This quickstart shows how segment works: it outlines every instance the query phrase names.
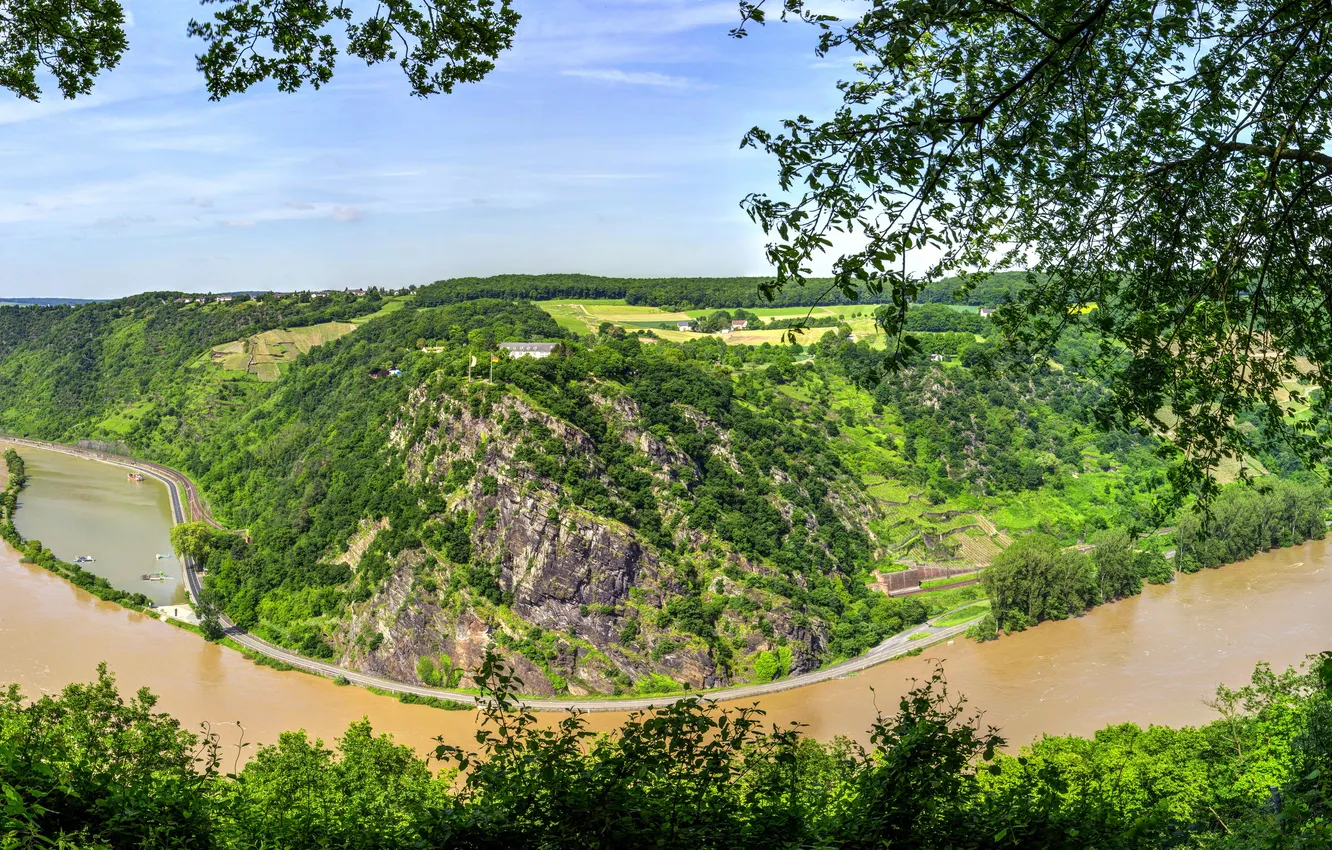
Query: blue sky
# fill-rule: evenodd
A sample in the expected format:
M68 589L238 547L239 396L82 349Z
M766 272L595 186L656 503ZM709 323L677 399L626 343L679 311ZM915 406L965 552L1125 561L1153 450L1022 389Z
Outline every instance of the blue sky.
M107 297L154 289L201 291L412 285L444 277L512 272L579 272L636 276L763 274L762 235L737 207L744 194L774 187L775 166L763 153L738 148L744 130L798 114L827 115L835 102L834 83L850 66L814 57L815 32L804 25L770 25L740 42L726 37L736 20L735 0L518 0L523 17L514 49L487 80L426 101L410 97L396 65L368 69L345 57L332 85L285 96L266 86L217 104L208 101L192 59L200 44L185 38L185 23L200 7L177 0L130 0L130 49L121 65L99 81L92 96L70 102L51 92L41 104L0 100L0 296Z

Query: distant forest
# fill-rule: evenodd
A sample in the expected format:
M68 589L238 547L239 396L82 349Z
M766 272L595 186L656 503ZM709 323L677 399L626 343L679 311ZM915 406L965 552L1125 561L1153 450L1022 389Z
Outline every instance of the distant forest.
M768 279L759 277L710 278L655 278L651 279L606 277L576 274L549 274L545 275L504 275L445 279L423 287L417 293L417 306L428 307L483 298L539 301L560 298L589 299L624 299L628 304L666 307L673 310L829 305L885 303L887 296L865 292L859 300L848 299L833 287L831 279L812 279L804 286L786 287L771 302L760 293L759 285ZM961 294L962 281L952 278L927 286L917 299L922 302L956 303L972 305L996 306L1027 285L1026 272L1006 272L993 275Z

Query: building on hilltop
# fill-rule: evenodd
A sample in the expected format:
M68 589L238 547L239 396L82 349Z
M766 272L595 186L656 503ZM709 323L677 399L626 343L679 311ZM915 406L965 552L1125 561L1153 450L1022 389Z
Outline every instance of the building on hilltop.
M558 343L512 342L503 342L498 344L501 350L508 352L511 357L530 357L538 359L551 356L558 347Z

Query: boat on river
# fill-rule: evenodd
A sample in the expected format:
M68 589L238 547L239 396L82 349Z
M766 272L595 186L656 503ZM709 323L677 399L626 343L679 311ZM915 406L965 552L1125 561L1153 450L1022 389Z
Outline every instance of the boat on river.
M167 576L164 572L159 571L157 572L142 575L142 580L146 581L163 582L172 577Z
M76 564L77 563L91 563L96 560L91 556L76 556L74 560Z

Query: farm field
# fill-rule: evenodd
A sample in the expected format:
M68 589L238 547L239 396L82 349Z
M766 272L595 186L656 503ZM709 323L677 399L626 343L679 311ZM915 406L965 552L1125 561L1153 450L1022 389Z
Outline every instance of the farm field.
M700 334L680 331L675 327L679 322L704 318L717 310L668 311L657 307L626 304L624 300L598 299L571 300L559 299L535 303L563 328L580 334L595 333L602 323L608 322L629 331L651 330L662 339L678 342L699 338ZM847 322L858 339L874 342L878 336L872 317L873 305L843 305L823 307L752 308L746 310L765 320L795 318L808 315L812 318L836 317ZM740 331L720 336L730 345L782 344L787 331L783 329ZM811 328L801 339L806 344L817 339L828 328Z
M210 363L225 371L248 373L265 382L276 381L280 376L282 369L302 354L317 346L337 339L355 330L356 325L349 322L332 322L300 328L272 330L216 347L202 357L200 363Z

